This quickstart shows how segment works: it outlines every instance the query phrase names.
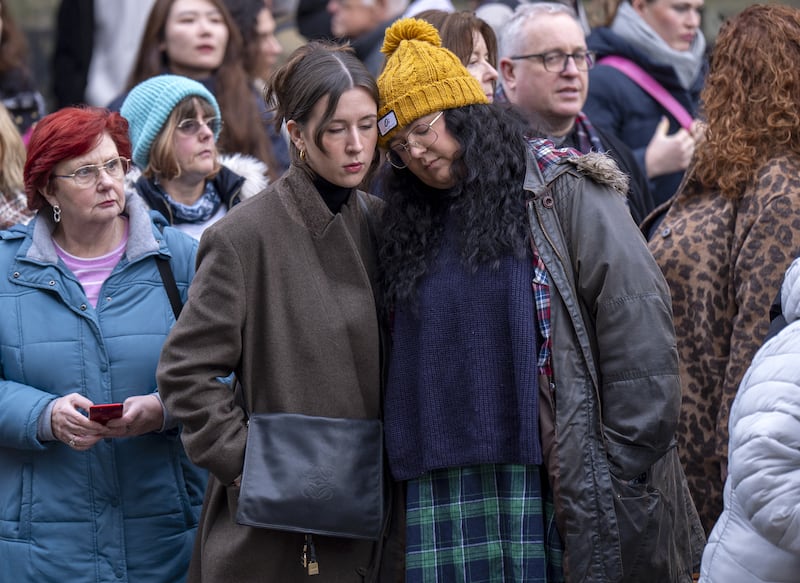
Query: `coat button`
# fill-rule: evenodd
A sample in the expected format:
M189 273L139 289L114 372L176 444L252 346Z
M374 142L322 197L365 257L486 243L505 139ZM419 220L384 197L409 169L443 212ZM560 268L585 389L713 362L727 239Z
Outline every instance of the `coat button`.
M552 208L554 204L554 200L553 197L548 195L543 198L543 204L545 208Z
M661 231L661 236L665 238L670 236L671 234L671 228L669 227L664 227Z
M85 304L81 304L80 309L82 311L86 311L87 309L87 305Z
M47 283L51 286L54 286L56 282L53 280L51 280Z
M18 272L14 272L13 275L14 278L18 278L20 277L20 273Z

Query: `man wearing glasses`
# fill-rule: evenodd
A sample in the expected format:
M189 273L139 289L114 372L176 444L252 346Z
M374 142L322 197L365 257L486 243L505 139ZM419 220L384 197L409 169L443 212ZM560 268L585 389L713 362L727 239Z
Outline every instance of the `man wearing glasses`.
M538 2L518 6L514 14L504 27L499 40L499 62L500 84L495 102L515 104L529 120L534 135L546 137L560 147L571 147L583 153L594 151L607 152L630 178L628 194L628 207L637 225L655 206L645 178L628 147L612 135L594 127L582 110L588 94L588 72L595 62L595 55L587 49L584 31L572 7L558 3Z

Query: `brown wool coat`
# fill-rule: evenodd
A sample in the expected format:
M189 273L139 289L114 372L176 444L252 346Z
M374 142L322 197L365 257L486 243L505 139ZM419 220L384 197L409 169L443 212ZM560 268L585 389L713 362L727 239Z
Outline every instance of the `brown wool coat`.
M672 299L683 395L677 435L681 458L692 494L706 531L710 532L723 508L723 472L727 458L729 410L745 372L768 330L770 305L777 296L786 268L800 253L800 156L775 156L758 172L757 179L735 200L724 198L715 192L701 192L691 183L674 197L662 222L651 238L649 246L670 287Z
M214 583L306 581L308 576L300 563L303 535L239 526L234 520L239 489L230 485L242 472L247 430L243 413L229 388L216 380L234 370L242 383L247 402L253 412L291 412L334 417L377 418L379 414L380 366L379 331L371 281L374 277L375 259L367 221L355 193L334 216L304 173L292 167L285 176L262 193L234 207L228 215L203 233L197 258L197 272L184 310L164 347L158 371L159 391L168 410L182 423L182 437L189 457L211 473L188 581ZM375 545L368 541L315 537L320 573L313 582L361 582L371 562ZM380 200L360 193L377 214Z

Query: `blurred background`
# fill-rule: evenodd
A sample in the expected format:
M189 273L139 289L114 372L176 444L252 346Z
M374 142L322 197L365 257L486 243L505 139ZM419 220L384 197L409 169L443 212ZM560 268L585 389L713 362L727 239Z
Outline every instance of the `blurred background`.
M5 0L18 24L26 33L30 47L31 64L38 86L48 101L48 105L52 107L52 93L50 77L50 64L54 43L53 31L56 12L59 4L59 0ZM752 3L736 0L705 0L705 8L703 22L703 31L711 44L721 22L728 16L736 13ZM290 36L296 34L293 28L293 17L296 7L296 0L273 0L274 11L281 34ZM588 13L597 12L607 0L584 0ZM469 1L455 0L456 7L463 9L470 7ZM792 2L782 2L789 5L800 6L800 0ZM138 47L131 47L131 51L136 51ZM111 3L116 0L106 0Z

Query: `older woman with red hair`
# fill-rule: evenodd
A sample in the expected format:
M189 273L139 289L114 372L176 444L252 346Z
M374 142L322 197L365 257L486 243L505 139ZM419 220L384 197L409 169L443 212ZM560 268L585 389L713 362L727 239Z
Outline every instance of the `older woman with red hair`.
M205 486L205 474L190 464L157 393L155 373L159 353L194 273L195 240L161 223L136 194L125 195L123 184L131 153L127 123L120 115L100 109L66 108L44 118L33 130L23 176L29 208L40 211L32 222L0 233L0 314L0 498L0 560L9 579L84 582L123 580L131 582L182 582L185 577ZM116 419L95 418L96 405L118 403ZM171 292L177 298L173 307L168 296Z

